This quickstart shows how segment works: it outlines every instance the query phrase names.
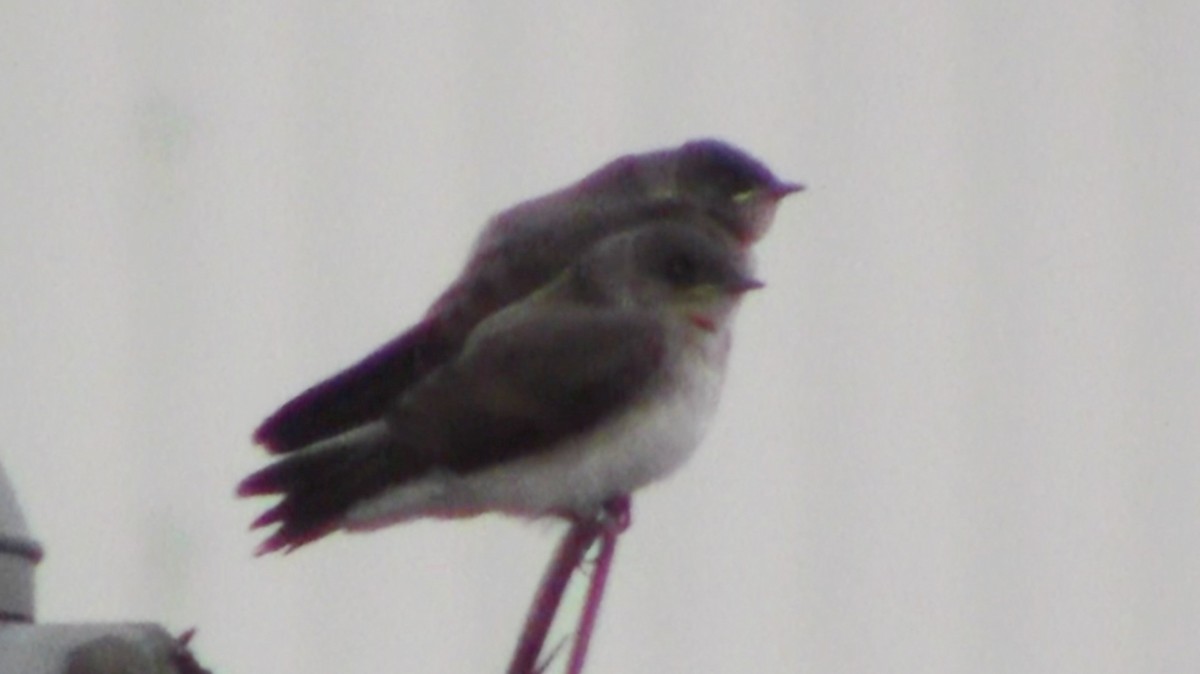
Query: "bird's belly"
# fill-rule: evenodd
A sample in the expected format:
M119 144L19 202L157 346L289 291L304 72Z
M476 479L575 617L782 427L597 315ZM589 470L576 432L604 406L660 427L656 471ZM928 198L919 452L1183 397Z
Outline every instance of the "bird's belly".
M700 443L718 401L723 374L721 364L699 358L681 368L680 377L604 424L542 453L472 475L455 478L448 484L447 496L481 510L502 510L534 514L566 510L587 513L612 496L626 494L665 476L683 464Z

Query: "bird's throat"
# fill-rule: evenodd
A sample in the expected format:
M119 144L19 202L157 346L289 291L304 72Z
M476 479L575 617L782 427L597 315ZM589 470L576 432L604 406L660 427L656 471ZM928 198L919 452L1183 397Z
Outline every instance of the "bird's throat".
M716 332L716 325L713 319L702 314L694 313L688 316L691 323L697 327L707 332Z

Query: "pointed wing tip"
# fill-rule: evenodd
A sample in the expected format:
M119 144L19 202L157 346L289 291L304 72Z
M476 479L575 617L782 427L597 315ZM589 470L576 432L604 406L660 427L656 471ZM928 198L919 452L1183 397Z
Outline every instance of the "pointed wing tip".
M251 436L252 442L266 451L271 454L283 453L283 445L280 441L272 419L268 419L256 429Z
M252 522L250 526L250 530L258 529L282 521L284 517L283 502L270 508L262 513L256 518Z
M256 547L254 552L255 558L278 552L282 554L288 554L298 547L312 539L303 535L299 536L289 529L285 523L273 532ZM281 521L282 517L278 512L278 506L264 513L252 523L250 528L254 530Z
M291 549L286 541L280 540L277 534L269 537L257 546L254 552L254 557L262 557L275 552L289 553Z
M326 526L303 532L289 531L286 525L284 525L259 544L256 548L254 553L255 557L259 557L274 553L289 555L297 549L330 533L336 527Z
M235 487L235 496L241 498L253 497L271 493L268 487L256 478L260 475L256 472L243 480Z
M236 487L235 494L239 497L251 497L283 493L285 489L281 476L286 474L287 467L284 461L278 461L264 467L245 477Z

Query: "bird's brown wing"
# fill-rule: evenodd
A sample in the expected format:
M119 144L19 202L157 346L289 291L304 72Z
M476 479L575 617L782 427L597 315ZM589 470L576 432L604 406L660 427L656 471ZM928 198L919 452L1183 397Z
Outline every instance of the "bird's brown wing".
M571 306L519 321L472 343L462 357L423 381L389 414L389 423L413 450L428 453L429 462L458 473L466 473L549 449L566 437L590 429L622 407L644 395L663 362L665 341L663 326L649 313Z

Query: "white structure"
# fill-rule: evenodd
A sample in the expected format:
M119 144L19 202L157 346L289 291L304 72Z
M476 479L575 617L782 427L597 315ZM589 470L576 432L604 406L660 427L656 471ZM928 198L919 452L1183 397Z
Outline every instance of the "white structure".
M29 535L25 521L6 474L0 465L0 672L18 672L22 674L198 674L202 671L186 653L185 644L178 642L159 625L107 623L42 625L34 624L34 568L43 555L42 547Z

